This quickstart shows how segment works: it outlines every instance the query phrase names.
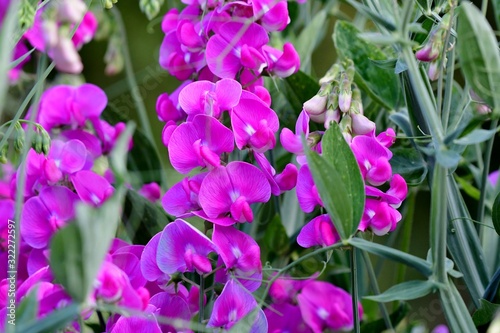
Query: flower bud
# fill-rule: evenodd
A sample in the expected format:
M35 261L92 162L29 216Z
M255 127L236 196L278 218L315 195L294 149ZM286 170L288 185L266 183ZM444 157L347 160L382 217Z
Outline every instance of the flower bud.
M7 155L8 149L8 145L3 145L5 146L0 147L0 164L6 164L8 162Z
M101 2L104 8L109 9L111 9L112 8L114 4L118 2L118 0L101 0Z
M349 81L352 82L354 81L355 71L355 67L353 62L352 59L347 59L345 66L345 72Z
M352 123L352 130L355 135L364 135L369 133L375 129L375 123L370 120L365 116L359 113L351 113Z
M434 81L438 79L439 75L439 60L434 60L434 61L430 63L428 70L428 76L431 81Z
M337 107L336 109L328 109L325 115L325 118L324 125L326 129L329 129L331 122L335 122L339 123L340 119L340 111Z
M424 45L424 47L419 50L415 53L415 57L419 60L425 62L429 62L433 61L437 59L439 55L439 49L435 47L433 42L429 41L428 43Z
M323 114L326 110L327 103L328 97L327 95L322 95L319 93L313 97L309 100L307 101L303 104L303 108L310 116L313 115L318 115Z
M32 148L39 154L43 152L42 150L43 140L43 139L40 133L36 132L35 133L32 140Z
M15 133L14 138L14 148L17 152L21 152L24 146L25 138L25 133L20 123L21 122L16 122L14 126Z
M44 128L41 133L42 141L42 152L47 156L50 150L51 144L51 140L50 136L46 130Z
M340 88L338 100L340 110L345 113L349 111L351 103L352 97L351 84L351 80L350 82L348 78L346 73L343 74L343 79L341 83Z
M324 77L320 79L319 83L321 84L319 85L328 84L329 84L336 80L337 80L339 74L341 69L340 65L337 63L336 63L331 66L331 67L327 72Z

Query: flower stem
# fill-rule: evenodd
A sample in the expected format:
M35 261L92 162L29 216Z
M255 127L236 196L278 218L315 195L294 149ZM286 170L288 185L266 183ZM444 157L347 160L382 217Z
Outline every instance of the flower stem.
M357 273L357 269L356 248L352 247L350 250L350 264L351 274L352 296L353 317L354 325L354 332L360 333L359 317L358 306L358 288Z

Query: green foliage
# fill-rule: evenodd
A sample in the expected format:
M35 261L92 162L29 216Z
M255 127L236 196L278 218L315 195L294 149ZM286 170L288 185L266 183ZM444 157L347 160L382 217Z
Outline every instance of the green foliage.
M493 204L492 211L492 217L493 225L497 234L500 235L500 192L496 197Z
M388 59L387 55L374 45L359 37L360 31L351 23L344 21L337 21L334 33L333 38L337 51L342 58L347 58L352 59L355 65L356 71L354 82L376 102L388 109L395 109L397 105L401 102L401 91L396 73L388 69L379 67L373 63L373 60L379 61L383 61Z
M330 128L325 133L322 139L322 157L313 152L304 143L309 166L321 198L341 238L345 240L352 236L356 231L362 216L365 198L364 183L356 160L349 146L346 142L341 132L340 128L337 123L332 123Z
M80 312L80 308L76 303L72 303L62 308L53 311L48 315L41 320L37 318L29 321L19 321L16 328L16 332L29 333L50 333L57 332L62 329L66 328L72 321L76 319Z
M460 61L462 72L476 94L480 96L487 104L493 108L493 114L495 118L500 118L500 95L497 93L500 89L500 56L496 39L495 34L488 22L479 9L474 5L468 2L465 2L460 5L458 17L457 38L457 51Z
M492 321L495 315L500 309L500 304L496 304L489 302L485 299L481 299L480 301L481 305L479 309L475 311L472 317L475 325L479 326L487 324Z
M398 300L400 301L411 300L419 298L425 296L436 289L435 283L429 280L412 280L395 285L390 288L381 294L372 296L365 296L366 299L368 299L379 302L389 302Z

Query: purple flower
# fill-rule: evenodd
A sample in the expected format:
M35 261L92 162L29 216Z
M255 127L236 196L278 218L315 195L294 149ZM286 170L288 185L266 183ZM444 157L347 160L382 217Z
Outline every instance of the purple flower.
M170 332L174 333L179 332L187 333L192 331L186 328L187 327L192 315L190 310L188 301L182 293L170 294L172 293L163 292L157 294L152 297L150 303L157 308L154 315L172 320L184 320L187 325L177 324L175 325L162 323L160 326L162 332Z
M232 132L213 117L201 114L199 114L194 117L193 121L182 124L175 129L169 141L168 145L170 161L173 167L181 173L187 173L199 166L213 168L220 165L220 155L226 152L231 152L234 148L234 138Z
M78 200L78 196L65 187L59 186L45 187L40 193L39 196L33 197L27 200L23 208L21 216L21 234L24 240L31 246L38 249L45 248L55 231L61 228L74 218L74 205Z
M84 84L78 87L64 85L60 85L50 88L44 92L41 98L38 119L41 125L49 132L53 127L68 125L74 128L79 126L83 127L87 120L91 120L99 118L107 103L107 98L104 92L98 87L92 84Z
M97 174L92 171L87 170L83 170L78 172L71 176L71 180L80 199L86 203L96 206L100 206L104 202L114 193L114 189L104 177Z
M260 50L263 45L267 44L269 40L266 30L256 23L227 22L219 28L219 32L210 38L206 47L206 57L208 66L213 73L222 78L235 78L238 72L243 68L248 68L260 74L266 66L266 61Z
M58 140L52 140L51 148L48 157L53 160L56 167L61 171L69 175L74 173L83 169L85 165L87 156L87 151L85 145L81 141L77 140L70 140L66 142Z
M265 176L258 168L250 164L243 162L231 162L225 167L219 167L211 171L205 178L200 189L199 200L201 206L203 210L209 218L216 218L230 213L232 218L238 222L249 222L253 221L253 214L249 204L257 202L266 202L270 199L271 191L270 185Z
M163 197L162 202L163 207L168 214L178 217L188 217L192 211L199 210L201 209L198 198L202 182L205 177L208 173L201 173L190 177L192 178L187 177L170 188Z
M298 173L297 168L294 164L288 163L285 168L281 174L276 174L276 172L264 155L265 154L254 152L254 156L256 161L260 168L264 173L268 180L271 187L272 194L277 196L281 194L282 192L292 190L295 186L297 181L297 177Z
M223 291L214 303L213 309L207 327L222 328L228 330L232 328L236 323L254 311L256 312L256 318L249 332L256 333L262 333L267 332L267 320L262 310L257 308L257 303L250 292L240 286L239 283L233 280L229 280L224 287Z
M312 281L305 286L297 297L299 306L304 320L314 333L323 333L326 329L339 330L350 330L354 327L351 295L342 289L334 286L326 282L320 281ZM357 305L361 318L362 312L361 305Z
M268 332L271 333L280 333L284 332L293 333L312 333L312 331L307 325L303 319L300 309L298 305L294 305L287 303L283 303L279 304L271 304L272 309L267 307L264 311L269 325Z
M267 45L263 46L262 50L268 64L267 71L270 73L283 78L287 77L297 72L300 68L300 58L297 52L291 43L285 43L283 47L283 51L280 51L271 47Z
M289 128L283 128L280 137L281 144L283 145L283 148L289 152L300 155L304 155L301 136L303 135L307 138L309 134L309 115L304 111L302 111L299 116L297 120L294 134Z
M301 247L307 248L315 246L319 246L326 247L332 245L340 240L340 238L328 214L324 214L316 217L304 226L297 237L297 242Z
M159 325L153 313L155 312L156 308L154 305L149 305L145 311L144 317L135 316L131 317L127 317L121 316L112 327L107 327L107 332L116 333L120 333L124 332L129 333L133 332L150 333L162 333ZM110 319L113 317L111 315Z
M188 118L191 119L198 114L203 114L219 118L222 112L226 110L231 110L239 103L242 92L242 88L240 83L231 79L223 79L215 83L213 83L205 80L193 82L184 87L179 94L179 103L183 110L188 114Z
M157 201L161 198L161 189L160 185L154 182L151 183L145 184L144 184L138 192L140 194L147 199L153 203Z
M167 225L162 232L157 251L157 263L159 268L164 272L168 274L173 274L177 272L192 272L196 270L199 274L211 272L212 266L207 254L214 252L218 252L216 245L207 237L198 230L184 220L178 219Z
M158 233L149 241L145 247L141 257L140 265L142 274L146 280L151 281L158 281L159 284L165 284L170 280L170 276L162 271L158 266L157 259L158 247L162 233Z
M275 135L279 128L279 121L275 112L271 109L259 98L255 95L247 91L243 91L239 102L231 114L231 122L237 147L241 150L247 147L261 153L273 148L276 142Z
M317 205L323 206L323 204L309 168L307 164L304 164L300 169L298 175L297 181L296 192L299 204L301 208L304 212L308 213L312 212Z
M233 273L235 278L239 279L241 284L249 290L254 291L258 289L261 284L262 274L262 264L260 258L260 249L255 240L248 235L236 229L232 226L225 227L218 225L214 225L214 230L212 238L219 250L219 254L226 267L226 271Z
M362 135L352 138L351 148L358 162L362 176L370 184L377 186L381 185L390 179L392 175L392 169L389 161L392 156L391 152L374 138L369 136Z

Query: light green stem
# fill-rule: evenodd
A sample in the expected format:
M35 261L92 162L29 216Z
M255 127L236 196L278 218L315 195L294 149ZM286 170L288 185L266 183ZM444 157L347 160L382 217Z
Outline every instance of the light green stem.
M359 315L358 308L358 292L357 269L357 259L356 253L357 249L353 247L350 250L350 265L351 275L352 297L353 316L354 326L354 332L360 333Z

